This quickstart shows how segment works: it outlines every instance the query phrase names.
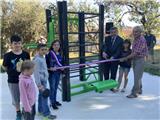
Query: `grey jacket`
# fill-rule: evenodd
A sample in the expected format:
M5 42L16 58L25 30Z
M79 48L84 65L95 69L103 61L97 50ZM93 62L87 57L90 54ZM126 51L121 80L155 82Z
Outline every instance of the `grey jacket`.
M34 59L35 64L35 68L34 73L35 81L37 85L37 86L44 85L44 83L47 83L49 75L48 76L48 71L46 62L45 57L41 56L37 54L34 58L33 61Z

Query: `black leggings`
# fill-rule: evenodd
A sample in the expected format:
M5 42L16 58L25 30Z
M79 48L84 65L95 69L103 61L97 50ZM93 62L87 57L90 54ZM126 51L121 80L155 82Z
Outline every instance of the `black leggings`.
M22 112L24 120L34 120L36 112L35 108L35 104L34 106L33 104L31 112L32 113L26 112L25 112L23 108L23 113Z

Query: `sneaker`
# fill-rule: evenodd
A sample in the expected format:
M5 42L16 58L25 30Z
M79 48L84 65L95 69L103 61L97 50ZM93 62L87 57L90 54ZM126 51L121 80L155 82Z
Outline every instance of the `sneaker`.
M44 116L43 120L53 120L57 118L56 115L49 115L45 117Z
M124 87L121 91L121 92L125 92L125 88Z
M118 87L116 90L115 88L115 92L119 92L119 91Z
M138 92L139 95L143 94L142 93L142 91Z
M113 88L109 90L112 91L114 93L118 92Z
M62 104L61 103L57 101L56 104L57 106L61 106Z
M57 105L56 104L52 104L51 107L56 110L57 109L58 109Z
M21 120L22 119L22 115L21 112L17 112L16 119L17 120Z
M38 116L42 116L43 114L40 112L37 113Z
M137 98L139 96L131 94L125 97L129 98Z

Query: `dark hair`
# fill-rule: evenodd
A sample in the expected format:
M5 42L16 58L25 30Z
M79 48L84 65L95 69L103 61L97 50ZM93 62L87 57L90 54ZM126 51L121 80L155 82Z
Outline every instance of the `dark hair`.
M46 44L40 43L37 45L37 48L38 50L42 48L48 46Z
M48 50L53 50L53 46L57 41L60 45L60 41L58 40L54 40L51 44L50 49ZM59 51L60 53L60 48Z
M11 43L16 42L22 41L20 36L16 35L12 35L10 39L10 41Z
M122 43L125 44L129 44L128 49L130 49L131 45L131 43L129 39L127 39ZM124 45L123 48L124 50Z
M28 70L34 68L34 64L35 65L33 61L29 60L24 60L26 61L23 61L21 65L20 70L22 73L24 70Z

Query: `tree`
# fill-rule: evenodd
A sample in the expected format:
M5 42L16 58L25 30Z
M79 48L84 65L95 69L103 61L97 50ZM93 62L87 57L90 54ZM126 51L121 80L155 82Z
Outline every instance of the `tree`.
M160 27L160 2L159 2L155 0L136 0L131 1L121 0L120 1L116 0L115 1L111 0L96 0L94 1L98 4L104 4L105 6L106 12L112 12L114 14L115 18L114 22L115 21L119 23L119 24L122 23L122 19L126 14L130 14L130 20L135 22L138 23L142 24L145 30L145 31L152 30L156 32L160 30L159 25ZM117 13L115 12L118 11Z
M1 25L1 32L2 54L4 54L9 48L9 40L10 36L14 34L18 34L22 37L24 44L32 42L36 42L40 35L42 35L46 36L45 16L45 11L39 0L26 1L18 0L8 1L2 0L4 1L1 1L2 8Z

